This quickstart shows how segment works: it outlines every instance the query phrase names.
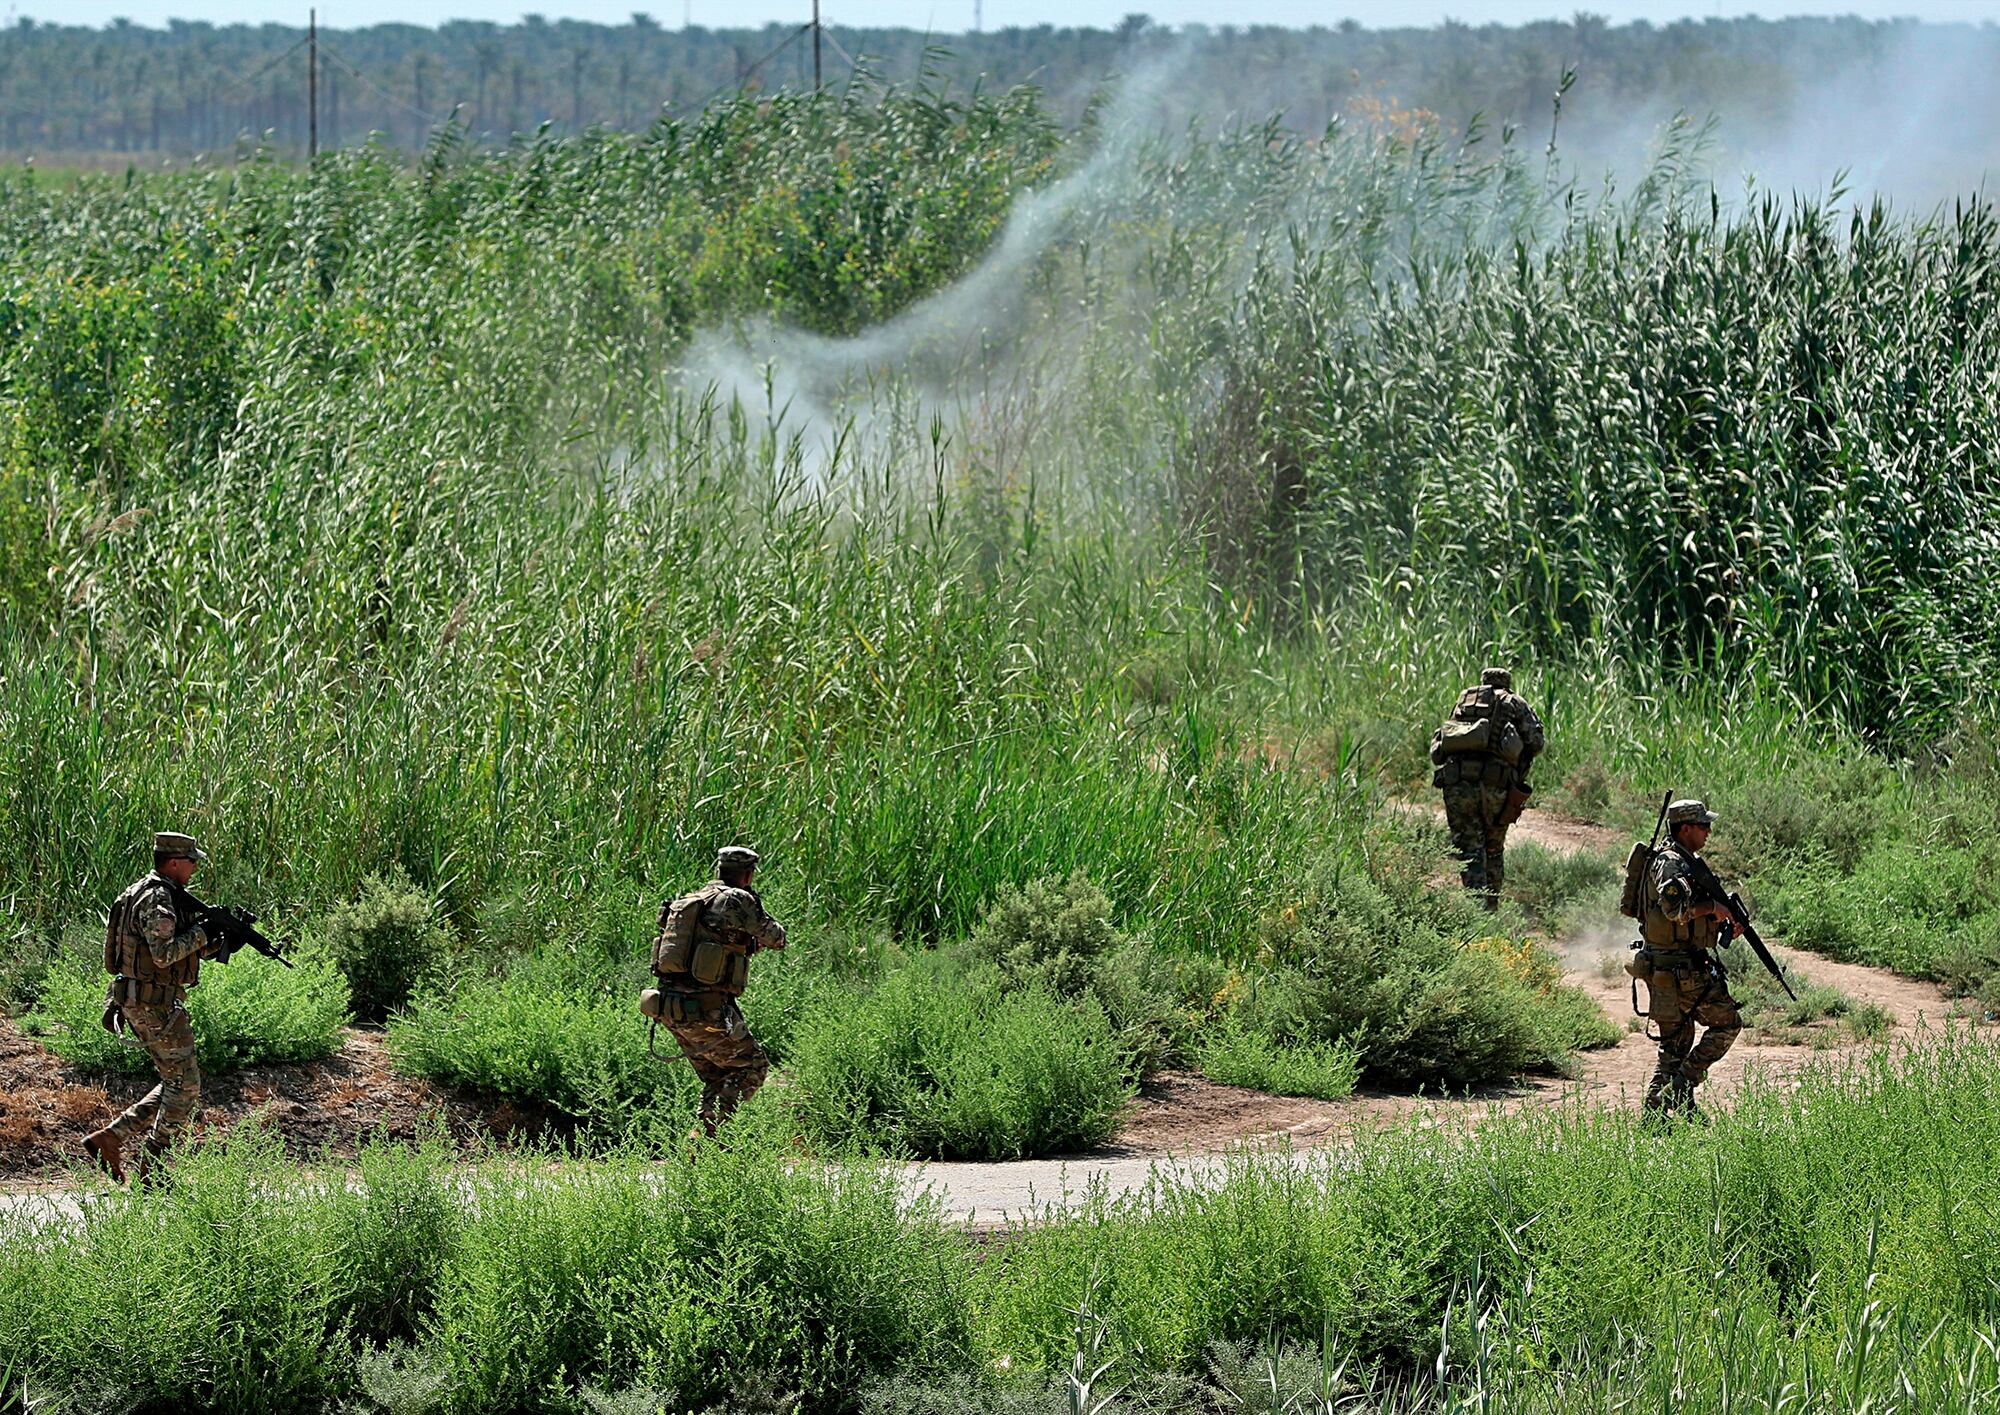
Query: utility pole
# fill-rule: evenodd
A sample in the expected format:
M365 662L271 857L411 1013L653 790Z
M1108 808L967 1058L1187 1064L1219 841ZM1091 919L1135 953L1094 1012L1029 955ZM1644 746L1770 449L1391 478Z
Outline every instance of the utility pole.
M973 11L973 33L983 33L983 5L982 0L974 0Z
M316 7L309 10L308 56L309 163L316 158L318 150L317 93L317 42Z
M813 46L813 67L815 92L819 91L822 84L821 29L819 0L813 0L812 14Z

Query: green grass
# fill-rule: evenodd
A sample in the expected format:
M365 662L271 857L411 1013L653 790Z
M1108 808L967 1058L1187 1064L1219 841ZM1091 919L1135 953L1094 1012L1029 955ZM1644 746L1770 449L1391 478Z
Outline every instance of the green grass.
M1110 1020L1094 998L1066 999L1037 985L1007 990L992 972L962 972L949 964L912 963L865 995L830 998L804 1020L787 1055L788 1097L805 1138L838 1151L885 1147L925 1157L1003 1159L1086 1149L1109 1138L1131 1090Z
M347 1020L348 984L324 953L309 950L293 956L294 967L288 970L246 949L226 964L205 963L198 984L188 993L188 1006L195 1033L198 1064L212 1075L253 1064L313 1061L333 1054L341 1044L340 1029ZM132 1074L149 1074L152 1063L128 1037L113 1037L100 1023L108 979L101 969L101 939L74 939L44 974L35 1006L22 1017L24 1028L68 1062L89 1068Z
M1352 1094L1360 1072L1359 1047L1355 1042L1280 1044L1263 1035L1246 1030L1232 1021L1199 1041L1196 1054L1201 1072L1217 1082L1276 1094L1336 1100Z
M654 1391L672 1408L697 1409L751 1389L804 1394L806 1411L1016 1408L1059 1390L1079 1352L1109 1366L1093 1387L1143 1410L1142 1396L1264 1379L1301 1391L1325 1355L1348 1395L1372 1388L1391 1410L1655 1409L1662 1392L1811 1386L1837 1409L1912 1400L1918 1408L1977 1408L2000 1392L1990 1348L1999 1276L2000 1061L1990 1044L1954 1037L1853 1069L1809 1074L1796 1092L1752 1091L1705 1126L1643 1131L1629 1114L1536 1110L1474 1130L1398 1129L1307 1160L1236 1157L1218 1186L1160 1177L1144 1195L1099 1198L1018 1234L997 1254L952 1236L933 1203L900 1204L888 1173L795 1164L782 1144L758 1140L660 1164L454 1166L442 1145L371 1148L347 1183L329 1185L286 1164L273 1138L250 1128L181 1156L174 1185L146 1196L108 1195L59 1220L12 1208L0 1222L0 1364L37 1395L226 1410L360 1398L365 1390L433 1386L452 1412L584 1407L587 1393ZM1629 1235L1641 1219L1659 1242L1635 1261ZM1685 1202L1656 1202L1676 1182Z

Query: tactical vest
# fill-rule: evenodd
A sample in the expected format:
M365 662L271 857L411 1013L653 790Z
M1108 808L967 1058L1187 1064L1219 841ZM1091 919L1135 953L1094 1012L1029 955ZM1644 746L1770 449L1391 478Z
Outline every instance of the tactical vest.
M1676 923L1665 913L1649 870L1644 889L1644 910L1641 921L1642 936L1649 948L1665 952L1687 952L1699 949L1715 949L1719 944L1720 926L1712 917L1693 917L1682 923ZM1670 843L1659 850L1662 856L1672 852L1686 857L1687 851L1677 844Z
M137 923L138 906L156 891L164 891L175 915L175 932L178 936L197 921L179 891L173 890L169 881L154 872L129 887L113 903L107 923L105 955L106 971L141 985L132 1000L147 1003L171 1002L196 983L201 959L198 951L164 967L157 963Z

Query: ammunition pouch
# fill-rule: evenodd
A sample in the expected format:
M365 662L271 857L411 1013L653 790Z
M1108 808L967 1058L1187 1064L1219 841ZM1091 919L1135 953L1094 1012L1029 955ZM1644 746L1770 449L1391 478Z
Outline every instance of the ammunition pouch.
M695 942L689 961L688 974L702 987L739 996L747 984L748 954L743 949L731 946L713 938L700 938Z
M667 987L646 990L641 996L641 1012L651 1020L663 1025L694 1023L716 1020L727 1008L716 1010L705 1004L703 997ZM650 997L658 1013L645 1011Z
M1434 734L1432 741L1432 760L1440 765L1445 758L1476 752L1488 752L1492 733L1491 718L1481 718L1476 721L1447 720Z
M122 993L118 999L121 1008L133 1005L170 1007L185 1001L185 991L184 987L145 982L125 976L122 980ZM120 979L114 979L114 989L119 985Z

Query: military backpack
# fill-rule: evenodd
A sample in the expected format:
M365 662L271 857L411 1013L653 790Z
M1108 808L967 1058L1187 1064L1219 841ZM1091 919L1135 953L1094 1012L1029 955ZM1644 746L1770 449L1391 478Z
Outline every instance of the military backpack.
M1629 918L1641 920L1645 911L1645 891L1646 881L1657 852L1650 843L1635 841L1626 863L1619 907L1620 913Z

